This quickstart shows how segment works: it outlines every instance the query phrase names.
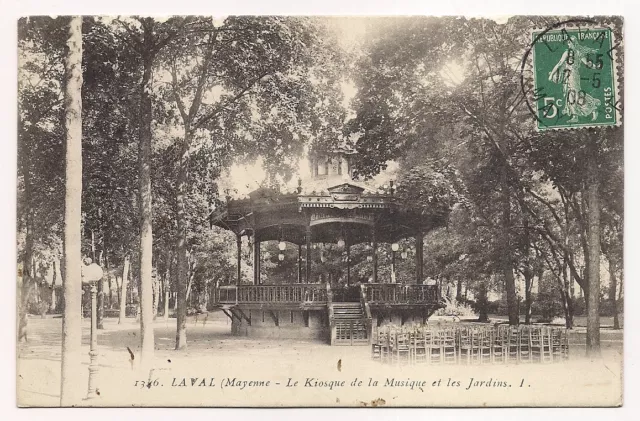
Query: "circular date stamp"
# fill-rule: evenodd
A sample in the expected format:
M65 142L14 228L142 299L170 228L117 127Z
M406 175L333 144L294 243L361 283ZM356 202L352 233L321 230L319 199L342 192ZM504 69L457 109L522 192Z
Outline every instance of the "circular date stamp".
M532 42L522 63L530 57L532 68L533 89L530 93L524 91L529 108L536 118L536 130L560 129L605 126L615 126L620 123L621 115L616 74L617 69L616 50L620 44L615 42L612 28L594 25L595 22L577 20L562 22L544 30L533 30L532 35Z

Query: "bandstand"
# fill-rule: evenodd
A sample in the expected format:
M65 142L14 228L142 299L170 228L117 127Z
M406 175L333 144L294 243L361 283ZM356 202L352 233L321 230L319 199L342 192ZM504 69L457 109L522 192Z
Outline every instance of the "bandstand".
M446 223L446 215L438 219L424 217L395 197L393 182L388 183L386 191L352 179L351 159L354 153L346 148L334 152L310 154L311 177L306 180L299 180L297 189L286 194L262 187L248 194L248 198L235 200L228 199L225 207L212 215L212 224L234 232L237 240L237 277L235 285L217 285L213 294L214 304L232 320L232 334L253 337L318 339L336 345L368 344L373 323L379 326L389 323L401 325L408 321L425 322L442 304L438 286L426 284L423 272L423 239L426 232ZM270 284L261 282L261 242L277 241L282 252L290 243L298 247L297 276L286 284ZM395 260L399 239L415 237L416 274L410 279L397 279L394 262L391 268L391 276L379 277L378 258L380 247L390 247ZM331 244L346 251L346 283L339 285L312 273L313 244ZM354 284L351 279L349 254L351 246L368 242L370 273L369 282ZM243 283L241 270L242 236L250 236L253 259L253 283Z

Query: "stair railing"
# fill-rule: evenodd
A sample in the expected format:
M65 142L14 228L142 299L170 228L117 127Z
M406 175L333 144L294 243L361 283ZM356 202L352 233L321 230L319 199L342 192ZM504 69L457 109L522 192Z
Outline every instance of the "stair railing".
M371 335L372 327L372 316L369 304L367 298L367 291L364 284L360 284L360 302L364 312L365 320L365 324L367 337L371 341L372 333Z
M336 338L336 324L334 319L333 302L333 294L329 281L326 284L327 295L327 299L328 319L330 330L330 345L334 345Z

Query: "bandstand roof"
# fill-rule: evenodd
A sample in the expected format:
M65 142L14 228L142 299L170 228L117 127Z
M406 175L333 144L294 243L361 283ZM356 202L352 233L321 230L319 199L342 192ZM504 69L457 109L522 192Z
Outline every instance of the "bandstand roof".
M319 163L328 169L324 174L318 174L317 166L310 178L301 181L296 191L286 193L263 187L249 193L247 198L229 200L223 208L212 214L211 223L240 235L252 235L258 241L286 241L296 244L306 244L306 233L310 232L312 243L336 243L341 237L350 244L371 242L374 234L378 242L389 243L424 233L446 223L446 218L424 217L394 197L393 190L381 191L367 183L352 180L348 157L337 152ZM318 166L318 158L314 157L312 164Z

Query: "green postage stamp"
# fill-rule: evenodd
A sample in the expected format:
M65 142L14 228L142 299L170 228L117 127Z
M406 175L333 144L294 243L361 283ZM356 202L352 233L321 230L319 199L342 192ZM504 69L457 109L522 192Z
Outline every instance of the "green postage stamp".
M613 32L608 28L586 28L560 28L556 30L533 32L533 63L537 120L537 130L617 125L620 117L617 107L615 46L613 39Z

